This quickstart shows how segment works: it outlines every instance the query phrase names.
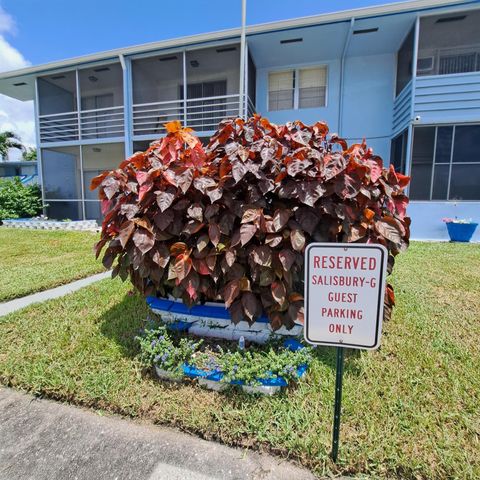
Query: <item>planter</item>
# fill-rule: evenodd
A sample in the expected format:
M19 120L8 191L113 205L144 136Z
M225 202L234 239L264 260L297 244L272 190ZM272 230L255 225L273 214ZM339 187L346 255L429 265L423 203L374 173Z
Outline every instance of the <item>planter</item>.
M451 241L456 242L469 242L471 239L479 223L465 223L451 222L447 222L446 224L449 236Z
M157 375L160 379L178 383L181 382L182 379L171 372L162 369L157 366L155 366L155 370Z
M260 318L251 326L247 321L242 321L237 324L233 324L228 311L223 303L216 303L208 302L204 305L196 305L189 309L180 301L149 296L147 300L147 304L153 312L161 316L163 322L169 324L169 328L187 330L195 336L221 338L227 340L237 340L242 336L248 341L259 343L265 343L272 335L286 338L302 335L303 331L302 325L297 324L290 331L283 327L275 331L271 328L268 318L264 316Z
M223 391L231 385L240 387L246 393L250 394L273 395L281 391L285 387L289 384L283 377L279 376L271 375L271 377L257 379L258 385L247 385L244 381L238 380L227 382L222 381L224 377L223 372L219 370L213 371L202 370L192 365L183 364L183 376L197 380L199 385L215 391ZM160 368L155 365L155 371L160 379L176 382L180 382L182 378ZM294 339L285 339L284 346L293 351L304 348L302 344ZM299 380L304 376L309 366L305 364L297 367L297 376Z

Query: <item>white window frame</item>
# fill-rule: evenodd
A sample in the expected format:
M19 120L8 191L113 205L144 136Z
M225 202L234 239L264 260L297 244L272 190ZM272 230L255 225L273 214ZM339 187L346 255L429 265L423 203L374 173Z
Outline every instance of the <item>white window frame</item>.
M269 110L269 103L270 89L269 86L270 82L269 79L271 73L281 73L294 72L293 106L293 110L310 110L314 109L325 108L328 106L329 82L329 64L316 64L314 65L304 65L300 67L285 69L281 69L269 70L267 74L267 112L277 112L288 111L288 109L280 110ZM320 106L299 108L299 85L300 71L303 70L313 69L315 68L325 68L325 76L326 80L325 91L325 104Z

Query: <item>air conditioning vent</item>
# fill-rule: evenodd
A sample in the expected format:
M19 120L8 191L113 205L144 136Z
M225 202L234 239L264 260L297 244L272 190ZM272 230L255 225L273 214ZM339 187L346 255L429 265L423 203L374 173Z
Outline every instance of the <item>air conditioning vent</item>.
M294 38L290 39L285 39L280 41L281 44L287 44L292 43L303 42L303 38Z
M220 53L234 51L236 50L236 47L225 47L221 48L217 48L216 51L218 53Z
M417 62L417 72L424 73L432 71L434 68L434 56L429 56L431 57L427 57L419 58Z
M373 27L375 28L370 28L354 30L353 33L355 35L371 33L377 32L379 30L378 27Z
M464 20L466 17L466 15L457 15L459 16L443 17L436 20L436 23L447 23Z

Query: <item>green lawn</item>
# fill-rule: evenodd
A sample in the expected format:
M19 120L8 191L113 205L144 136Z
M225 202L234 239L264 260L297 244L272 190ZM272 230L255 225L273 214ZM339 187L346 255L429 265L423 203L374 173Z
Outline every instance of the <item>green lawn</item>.
M98 234L90 232L58 231L50 231L19 229L0 227L0 271L3 279L0 285L0 302L23 296L60 285L104 270L100 261L96 261L93 252L93 245L97 240Z
M374 352L348 352L344 385L344 404L339 465L334 467L329 458L333 401L335 351L329 348L318 348L310 373L298 387L273 398L257 398L238 393L219 393L203 390L194 385L161 383L141 370L133 337L142 325L146 312L143 300L129 293L129 286L118 281L105 280L66 297L31 307L0 319L0 382L53 398L170 425L230 444L267 449L285 458L295 459L319 475L335 473L368 475L372 478L431 479L480 479L480 247L476 245L414 243L408 252L398 257L394 280L397 296L397 306L392 320L385 325L381 350Z

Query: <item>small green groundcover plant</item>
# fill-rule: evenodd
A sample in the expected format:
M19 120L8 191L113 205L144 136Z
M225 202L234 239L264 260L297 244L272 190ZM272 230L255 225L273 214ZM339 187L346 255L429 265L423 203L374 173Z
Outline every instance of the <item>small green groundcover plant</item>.
M281 377L289 383L297 381L298 377L297 371L300 366L310 363L312 348L306 347L293 351L284 346L281 341L273 339L263 345L251 344L244 347L237 342L211 339L201 339L195 340L178 332L169 331L166 326L162 325L145 329L141 336L136 337L140 344L141 358L145 366L153 365L172 374L172 377L181 377L183 373L183 366L187 364L211 374L218 372L224 373L221 382L228 383L235 381L241 381L248 385L259 385L261 379Z
M27 185L22 184L19 178L15 178L11 180L0 179L0 220L20 218L31 217L35 216L41 213L42 209L42 205L41 192L40 188L37 184Z

